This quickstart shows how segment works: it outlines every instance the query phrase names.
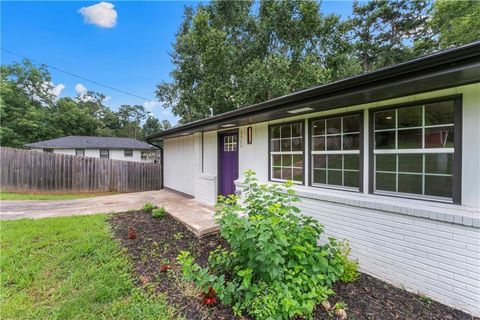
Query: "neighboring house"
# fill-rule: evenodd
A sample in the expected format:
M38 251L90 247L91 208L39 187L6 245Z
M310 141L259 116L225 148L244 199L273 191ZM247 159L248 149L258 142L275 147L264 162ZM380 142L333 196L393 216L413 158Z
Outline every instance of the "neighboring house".
M116 160L120 160L142 162L157 162L160 156L160 149L154 146L144 142L129 138L111 137L81 136L68 136L60 138L27 144L26 147L32 150L37 151L49 152L61 154L82 156L98 158L106 158Z
M480 317L480 53L480 42L444 51L380 70L324 85L173 128L148 137L147 141L164 140L164 186L190 195L212 205L219 194L242 193L242 172L248 169L256 171L259 180L266 183L293 180L301 200L298 204L304 214L316 217L325 227L325 235L350 240L353 257L359 259L362 271L413 292L419 292L446 304Z

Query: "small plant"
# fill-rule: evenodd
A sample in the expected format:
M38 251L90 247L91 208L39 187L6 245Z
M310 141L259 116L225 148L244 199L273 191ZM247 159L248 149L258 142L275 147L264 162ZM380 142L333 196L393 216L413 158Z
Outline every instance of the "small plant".
M357 280L360 275L358 268L358 261L349 259L349 254L350 256L351 249L347 241L342 241L337 244L338 249L336 258L343 267L343 272L340 278L341 282L348 283Z
M175 240L179 240L183 238L184 237L182 233L180 232L178 232L174 234L174 238Z
M171 267L173 266L171 266L167 264L160 267L160 272L164 272L163 273L168 271L174 268Z
M208 292L204 293L201 294L202 300L205 305L209 306L213 305L216 301L215 291L212 287L208 287Z
M157 208L157 206L151 203L145 203L145 204L142 209L142 211L144 211L150 213L156 208Z
M428 305L432 304L433 300L429 297L425 295L421 294L423 295L420 295L418 299L424 303L426 303Z
M151 211L151 214L153 218L164 218L166 214L166 211L164 207L159 207L161 208L156 208Z
M137 233L135 229L133 227L129 227L128 230L128 238L132 240L137 238Z

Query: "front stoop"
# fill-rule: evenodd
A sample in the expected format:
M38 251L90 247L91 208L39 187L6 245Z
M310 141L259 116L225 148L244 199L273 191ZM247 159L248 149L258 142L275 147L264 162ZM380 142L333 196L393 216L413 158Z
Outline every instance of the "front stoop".
M156 205L165 207L168 214L183 224L193 233L199 238L218 232L219 228L214 219L214 207L206 205L194 199L188 198L180 194L170 190L161 190L161 196L158 201L155 202Z

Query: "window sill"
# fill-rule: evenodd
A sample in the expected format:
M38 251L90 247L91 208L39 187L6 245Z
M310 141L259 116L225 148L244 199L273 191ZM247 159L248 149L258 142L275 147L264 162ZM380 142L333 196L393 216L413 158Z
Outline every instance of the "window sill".
M358 193L347 191L301 186L294 186L293 188L299 197L312 199L336 203L357 207L377 210L418 217L472 227L480 228L480 209L439 202L433 202L422 200L398 198L389 196ZM235 181L236 186L241 187L244 185L242 181Z

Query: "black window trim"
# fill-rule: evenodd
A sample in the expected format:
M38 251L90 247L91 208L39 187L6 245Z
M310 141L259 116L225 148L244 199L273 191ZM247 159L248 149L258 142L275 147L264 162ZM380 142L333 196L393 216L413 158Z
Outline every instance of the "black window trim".
M284 122L272 123L268 125L268 182L281 183L285 181L272 179L271 174L271 127L286 125L301 124L302 140L302 144L303 148L302 155L303 159L302 164L302 183L294 182L295 185L302 186L306 186L305 172L306 152L305 141L306 143L305 136L305 129L306 131L305 123L305 119L293 120L295 121Z
M110 150L108 149L99 149L99 157L105 159L110 159ZM102 150L107 152L107 157L105 158L106 157L102 157Z
M309 159L308 186L315 188L324 189L330 189L350 192L359 193L363 193L364 187L363 189L364 179L363 180L364 171L364 109L356 111L340 113L336 114L336 113L319 117L308 118L308 153ZM350 187L339 186L331 185L314 185L312 179L313 172L312 153L312 145L313 140L312 127L314 121L331 119L339 117L351 116L356 115L360 116L359 137L359 188L357 189Z
M76 148L75 151L75 155L77 156L81 155L79 156L85 156L85 149L83 148ZM79 154L80 149L82 152L82 154Z
M368 186L370 194L381 196L403 198L435 202L446 203L461 204L462 182L462 129L463 131L462 117L463 99L462 94L457 94L409 102L405 103L393 104L376 108L369 108L369 128L368 132L369 156L369 164L368 168L369 180ZM379 111L399 109L437 102L454 101L454 146L452 174L452 201L441 200L436 198L420 195L417 196L408 194L393 192L385 192L379 193L374 190L375 175L374 160L374 139L375 135L374 130L374 113Z
M133 157L133 149L124 149L124 157ZM127 155L126 153L127 151L131 152L131 155Z

